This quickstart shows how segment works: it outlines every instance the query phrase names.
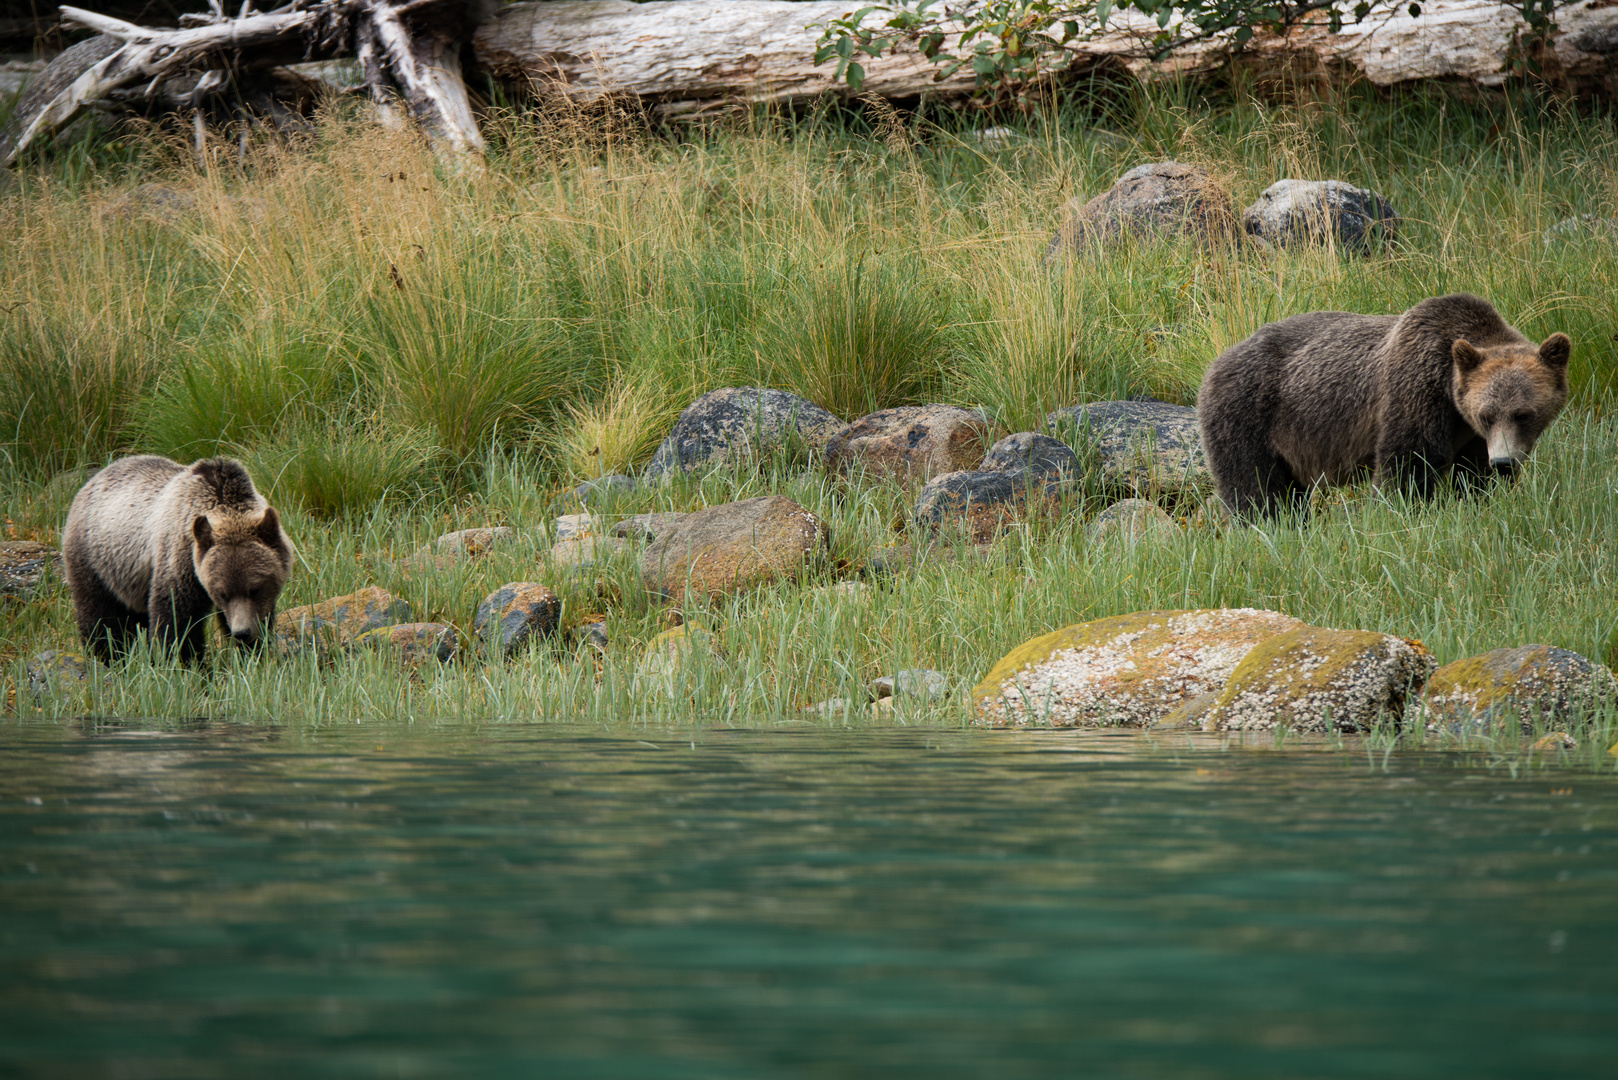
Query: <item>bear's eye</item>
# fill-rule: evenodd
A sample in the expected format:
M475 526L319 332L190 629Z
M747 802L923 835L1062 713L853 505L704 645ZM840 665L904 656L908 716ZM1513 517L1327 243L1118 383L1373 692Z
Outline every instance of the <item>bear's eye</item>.
M1518 412L1513 415L1513 421L1520 426L1526 426L1533 420L1533 414L1529 412Z
M1492 427L1496 420L1496 414L1492 412L1484 412L1479 414L1479 421L1485 427Z

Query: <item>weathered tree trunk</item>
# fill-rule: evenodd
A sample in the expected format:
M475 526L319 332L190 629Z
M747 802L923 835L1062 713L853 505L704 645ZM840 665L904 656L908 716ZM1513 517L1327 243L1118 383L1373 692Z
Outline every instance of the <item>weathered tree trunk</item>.
M833 66L812 63L816 34L803 28L841 16L853 6L846 0L664 0L639 4L618 0L555 0L507 5L477 30L472 41L480 64L499 79L583 99L618 93L639 98L658 114L667 116L711 110L740 102L797 104L828 93L847 96L853 92L832 82ZM1335 36L1311 27L1281 37L1263 32L1233 59L1259 77L1313 80L1339 85L1360 79L1384 86L1418 79L1445 78L1490 88L1507 79L1515 39L1526 32L1525 22L1500 0L1430 0L1416 19L1390 0L1381 0L1378 12ZM1536 57L1548 82L1579 95L1618 93L1618 6L1613 0L1577 0L1557 11L1559 26L1550 54ZM1198 75L1224 70L1233 57L1229 40L1214 40L1186 48L1164 62L1147 59L1156 21L1133 11L1113 14L1106 31L1083 47L1090 64L1122 66L1142 78L1179 73ZM913 53L865 60L865 92L893 98L966 96L973 89L970 71L934 83L935 66Z

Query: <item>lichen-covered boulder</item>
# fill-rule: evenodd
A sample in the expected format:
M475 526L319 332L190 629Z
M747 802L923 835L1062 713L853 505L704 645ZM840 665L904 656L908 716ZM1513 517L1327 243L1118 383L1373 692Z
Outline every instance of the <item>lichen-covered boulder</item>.
M284 653L310 647L322 650L347 645L362 634L376 629L410 622L412 614L409 604L381 587L372 586L314 604L292 608L278 614L275 624L278 648Z
M554 592L543 585L530 582L506 583L490 594L480 604L474 617L473 634L493 654L509 657L542 638L554 636L560 624L561 602Z
M1378 632L1302 626L1270 638L1252 649L1233 671L1215 703L1203 714L1203 727L1210 731L1270 730L1279 727L1314 733L1367 731L1384 715L1400 722L1407 700L1417 694L1437 664L1421 644Z
M391 653L407 667L414 669L430 662L447 663L455 658L458 650L457 634L453 626L441 623L427 622L387 626L368 631L355 638L351 648L376 650Z
M1004 472L960 471L936 477L922 487L913 511L913 520L923 529L947 532L958 531L970 537L973 543L988 543L1008 525L1022 518L1027 508L1029 489L1028 474Z
M1152 540L1172 539L1182 533L1180 526L1163 510L1152 501L1141 499L1125 499L1111 504L1092 521L1085 532L1092 545L1116 541L1131 545Z
M1538 724L1559 726L1587 722L1592 716L1618 705L1618 682L1607 668L1572 651L1540 643L1513 648L1502 648L1445 665L1432 674L1423 693L1423 702L1433 723L1469 722L1485 728L1514 718L1526 734Z
M782 390L754 388L728 388L710 392L687 407L644 471L645 479L658 480L678 472L733 465L777 452L817 451L844 425L836 416L806 399Z
M1048 435L1034 432L1019 432L1004 437L991 446L978 466L978 471L992 472L1026 473L1044 480L1059 481L1077 479L1081 473L1080 461L1068 445Z
M1261 193L1256 202L1243 211L1242 222L1245 233L1278 247L1302 243L1325 243L1330 237L1340 248L1364 255L1385 249L1397 235L1399 216L1385 197L1340 181L1306 181L1283 178Z
M1191 494L1211 487L1211 478L1202 445L1195 409L1156 401L1109 401L1070 406L1048 414L1046 424L1053 434L1072 448L1109 487L1141 496Z
M48 545L32 541L0 541L0 600L26 601L34 596L47 572L60 567L60 556L58 551Z
M830 531L823 521L796 502L783 496L764 496L690 512L661 530L640 554L642 576L648 590L676 599L687 596L711 597L796 578L809 562L822 556L829 547Z
M1149 726L1198 696L1218 689L1256 645L1305 624L1281 613L1255 609L1149 610L1075 625L1029 641L1005 656L971 693L979 722L992 726Z
M846 472L862 470L869 479L892 478L904 483L921 482L946 473L976 469L989 445L990 426L983 414L947 405L933 404L886 409L859 418L832 438L825 448L827 467Z
M1236 209L1229 195L1207 169L1175 160L1142 165L1128 171L1107 191L1085 202L1075 198L1064 209L1064 220L1048 243L1045 257L1047 263L1056 262L1064 255L1113 244L1124 238L1151 239L1190 235L1209 243L1237 237Z
M47 650L39 653L29 660L26 666L29 691L36 698L41 698L58 696L69 687L86 682L97 666L95 660L83 653L69 650Z

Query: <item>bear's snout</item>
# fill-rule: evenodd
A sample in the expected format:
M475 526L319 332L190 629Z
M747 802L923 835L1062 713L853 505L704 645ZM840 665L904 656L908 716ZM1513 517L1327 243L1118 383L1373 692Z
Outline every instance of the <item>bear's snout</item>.
M226 602L223 608L224 619L230 638L239 645L251 646L257 644L260 637L260 622L257 610L251 600L244 598Z

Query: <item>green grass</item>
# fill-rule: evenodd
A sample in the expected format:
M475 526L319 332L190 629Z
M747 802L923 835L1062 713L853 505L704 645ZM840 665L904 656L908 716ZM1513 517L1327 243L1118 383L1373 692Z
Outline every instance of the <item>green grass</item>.
M377 583L403 594L421 614L469 627L477 600L505 580L543 580L564 596L566 622L606 613L614 642L605 659L549 647L508 665L464 664L414 679L372 658L343 658L333 667L231 657L213 677L139 663L50 711L330 719L471 716L649 722L772 722L904 666L936 667L968 687L1015 643L1069 622L1152 607L1265 606L1323 625L1375 629L1421 639L1443 660L1540 640L1600 658L1618 627L1612 554L1618 534L1618 422L1609 417L1618 371L1618 250L1595 242L1546 247L1542 231L1571 213L1618 214L1618 134L1611 119L1552 109L1507 113L1416 93L1348 96L1328 107L1188 106L1173 96L1142 99L1098 129L1058 117L1032 118L1017 148L985 154L947 125L867 130L848 118L754 121L676 141L550 117L535 126L504 116L486 168L449 173L414 141L334 118L317 144L297 152L270 146L202 172L153 148L79 149L58 167L35 165L0 200L0 374L0 486L12 532L53 540L65 502L42 491L55 473L132 451L239 454L285 511L302 558L285 606ZM1321 498L1308 523L1222 531L1198 522L1180 540L1124 551L1086 546L1083 511L1012 532L994 560L931 561L854 602L819 591L839 570L684 613L717 633L723 653L672 692L647 696L632 678L639 650L670 618L623 565L586 581L558 577L543 558L554 497L579 478L643 461L684 404L722 385L773 385L801 392L842 416L922 399L985 407L1007 431L1029 429L1059 405L1142 392L1188 403L1213 356L1266 321L1312 309L1396 312L1429 295L1480 292L1533 338L1563 329L1574 339L1573 401L1516 487L1484 499L1402 507L1363 487ZM1040 256L1065 200L1096 194L1130 166L1174 156L1209 165L1243 206L1280 176L1342 179L1381 191L1406 216L1396 249L1378 258L1145 243L1045 270ZM777 491L795 497L832 523L836 559L857 563L896 541L910 499L900 491L767 463L760 470L635 494L619 511L684 508ZM64 591L0 611L0 662L74 642ZM455 570L407 571L398 561L448 528L515 525L521 542ZM142 181L195 191L197 210L163 219L100 212ZM948 705L909 720L959 724L965 714Z

